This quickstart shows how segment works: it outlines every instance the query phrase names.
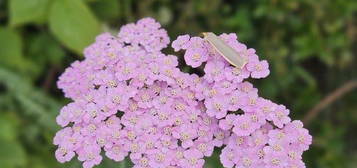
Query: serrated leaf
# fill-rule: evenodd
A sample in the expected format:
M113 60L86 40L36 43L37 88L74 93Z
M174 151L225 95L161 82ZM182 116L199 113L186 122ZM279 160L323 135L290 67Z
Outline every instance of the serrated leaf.
M31 22L41 22L45 20L46 14L47 11L50 3L50 0L10 0L9 2L10 20L10 24L11 26L15 26Z
M88 8L86 4L81 0L56 0L52 5L49 15L49 23L50 29L57 39L67 47L72 50L80 54L84 48L94 41L96 35L100 34L100 25L92 13Z

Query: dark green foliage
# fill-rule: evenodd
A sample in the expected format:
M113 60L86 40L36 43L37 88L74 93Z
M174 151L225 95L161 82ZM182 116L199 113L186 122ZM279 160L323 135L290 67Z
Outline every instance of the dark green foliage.
M256 49L258 54L270 62L271 74L267 79L251 81L258 87L262 96L283 104L290 108L292 119L303 119L307 112L331 92L348 81L357 78L356 44L357 34L357 0L251 0L242 1L205 0L179 1L156 0L0 0L0 164L0 168L45 168L52 167L79 168L80 164L75 160L62 166L54 160L54 147L52 137L59 128L54 122L61 106L69 102L56 87L56 79L73 60L82 59L81 50L93 41L96 34L105 31L116 33L121 25L148 16L154 17L168 30L171 40L180 34L197 35L201 32L212 31L216 33L229 32L237 32L239 40ZM357 137L355 131L357 127L357 91L354 90L321 111L308 127L314 138L314 143L304 156L307 167L324 168L354 168L357 164ZM105 159L100 168L130 167L131 162L116 163ZM206 168L220 168L219 155L216 151L213 157L207 159ZM190 67L180 67L185 72L193 71ZM173 53L169 48L166 53Z

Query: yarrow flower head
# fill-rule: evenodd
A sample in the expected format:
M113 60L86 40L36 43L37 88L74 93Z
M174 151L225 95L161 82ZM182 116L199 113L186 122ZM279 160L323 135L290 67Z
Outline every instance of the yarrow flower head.
M85 60L73 62L59 78L58 86L72 102L62 108L56 120L63 129L57 132L53 141L58 147L55 153L57 160L62 163L67 162L77 155L84 168L91 168L100 163L104 156L117 162L123 161L128 156L136 168L166 168L170 167L191 168L201 168L204 164L204 158L212 155L215 147L223 147L220 157L223 167L304 167L301 156L311 143L311 137L300 121L291 121L288 115L289 111L285 106L276 104L258 96L258 90L250 83L243 80L250 78L265 78L269 73L268 61L260 61L254 49L249 49L243 44L238 42L235 34L223 34L219 37L249 62L241 68L232 67L210 44L200 37L180 36L171 44L175 51L184 50L185 63L195 68L202 67L205 75L188 74L179 71L177 56L164 54L161 50L169 44L169 38L165 30L152 18L144 18L135 23L123 26L116 37L107 33L99 35L94 43L84 50Z

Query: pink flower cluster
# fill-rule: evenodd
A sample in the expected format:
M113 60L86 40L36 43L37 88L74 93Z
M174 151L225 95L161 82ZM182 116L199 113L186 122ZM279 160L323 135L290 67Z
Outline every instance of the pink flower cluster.
M186 50L184 57L187 64L193 67L200 67L204 63L204 76L182 73L178 67L178 61L176 56L163 54L161 50L166 47L170 41L166 32L156 21L150 18L143 18L136 23L123 26L116 37L106 33L98 36L95 43L86 48L84 54L86 58L82 61L76 61L62 74L58 82L58 86L72 102L62 108L56 120L58 124L64 128L58 132L54 138L54 143L58 148L55 153L57 160L62 163L70 161L76 154L82 163L84 168L91 168L99 164L102 160L102 154L111 159L118 162L129 156L135 168L202 168L204 164L204 157L211 156L215 147L223 148L220 157L224 167L250 168L263 167L272 168L305 167L302 161L302 153L311 145L311 137L300 121L293 121L288 117L289 111L285 106L276 104L258 96L258 90L250 83L243 80L249 77L256 78L265 78L269 73L267 61L259 61L254 49L249 49L243 44L238 42L235 34L222 34L220 37L240 54L248 59L248 63L241 69L230 66L206 41L199 37L180 36L171 44L175 51Z

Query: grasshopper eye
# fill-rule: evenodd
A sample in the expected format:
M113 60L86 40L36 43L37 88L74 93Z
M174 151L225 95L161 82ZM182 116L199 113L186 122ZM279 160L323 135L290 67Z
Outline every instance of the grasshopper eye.
M225 59L227 61L234 66L238 68L242 68L247 62L246 58L243 57L231 47L228 45L216 35L214 33L210 32L205 32L207 33L202 33L204 37L204 39L208 41L214 48L217 52L221 54Z

